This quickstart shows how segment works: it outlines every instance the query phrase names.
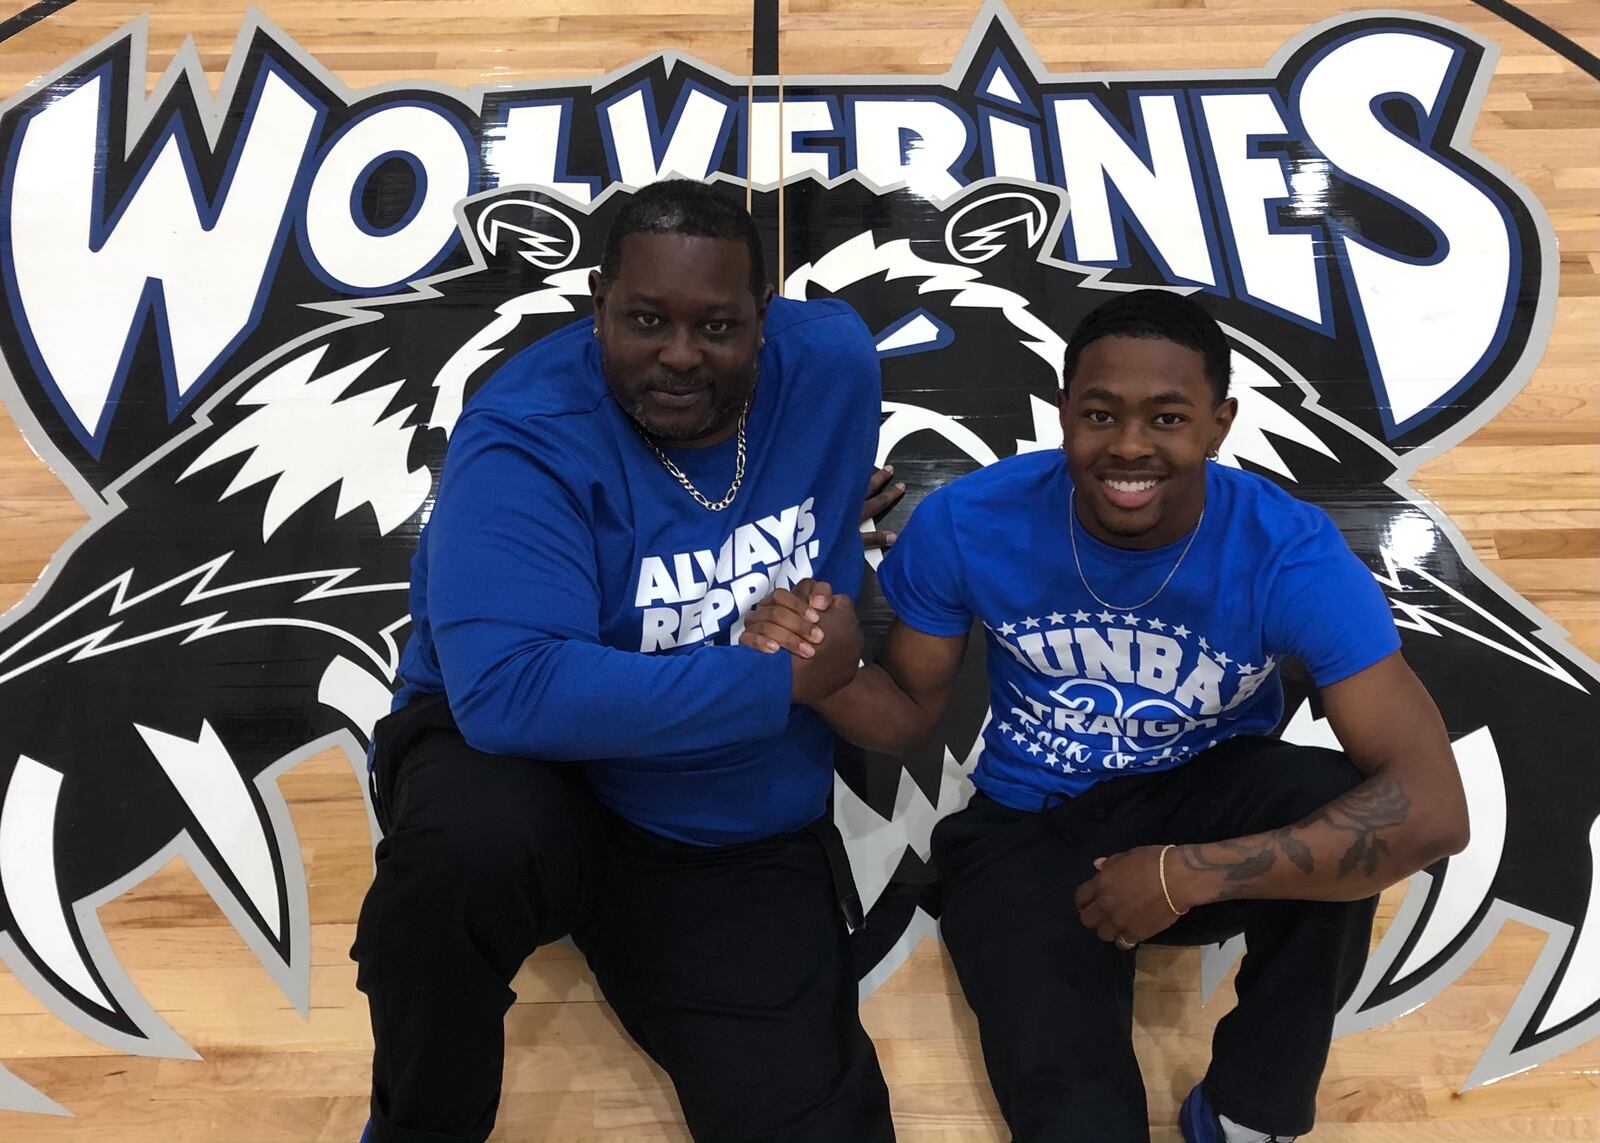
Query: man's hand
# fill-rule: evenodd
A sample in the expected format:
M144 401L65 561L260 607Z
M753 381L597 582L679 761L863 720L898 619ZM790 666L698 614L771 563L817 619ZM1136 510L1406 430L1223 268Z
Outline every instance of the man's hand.
M824 609L811 611L818 616L815 627L823 633L813 642L809 637L804 645L812 649L811 655L800 654L793 660L791 698L794 703L815 705L851 683L857 674L864 643L851 598L843 595L833 595Z
M816 655L816 647L824 640L824 631L820 624L821 614L828 609L834 598L829 583L808 578L794 585L793 590L777 588L747 614L739 643L770 654L783 649L808 660Z
M864 529L880 515L892 508L899 501L906 491L905 483L888 484L893 473L893 465L886 465L875 470L870 477L860 519L860 523ZM897 537L896 532L883 530L864 530L862 534L865 547L869 550L883 550L892 546Z
M1097 873L1077 889L1074 900L1083 924L1095 930L1101 939L1127 949L1167 929L1178 918L1162 890L1159 865L1161 846L1144 846L1095 861ZM1176 908L1187 908L1179 902Z

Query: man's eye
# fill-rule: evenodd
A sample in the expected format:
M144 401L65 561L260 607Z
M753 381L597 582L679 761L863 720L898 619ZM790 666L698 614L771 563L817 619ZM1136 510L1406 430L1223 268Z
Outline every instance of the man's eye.
M705 323L705 328L706 332L712 335L719 336L724 335L732 331L733 325L731 321L719 319Z
M1155 422L1158 426L1165 427L1177 427L1187 423L1188 418L1179 413L1164 413L1159 415L1155 418Z
M636 325L642 328L649 329L655 328L661 324L661 320L660 316L652 313L643 312L632 314L632 319Z
M1113 420L1112 414L1104 410L1092 409L1084 412L1084 418L1094 424L1110 424Z

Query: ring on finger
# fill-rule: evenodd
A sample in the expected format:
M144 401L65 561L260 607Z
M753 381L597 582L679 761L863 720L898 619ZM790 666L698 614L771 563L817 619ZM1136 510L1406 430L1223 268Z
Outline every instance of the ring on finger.
M1137 946L1137 942L1129 941L1125 935L1118 935L1114 942L1117 947L1125 951L1131 951Z

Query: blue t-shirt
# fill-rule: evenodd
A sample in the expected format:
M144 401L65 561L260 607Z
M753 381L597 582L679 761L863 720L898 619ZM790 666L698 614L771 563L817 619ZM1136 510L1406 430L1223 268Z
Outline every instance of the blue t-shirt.
M876 445L881 385L873 339L859 317L841 301L794 302L774 297L767 313L759 376L748 418L746 473L730 508L715 513L700 506L655 457L607 390L588 317L544 339L510 359L477 393L454 428L438 495L412 567L412 634L401 663L397 708L418 694L444 692L466 741L487 753L580 763L598 797L623 817L660 835L712 846L748 841L799 828L824 813L832 781L833 739L824 721L807 707L790 707L791 658L735 646L744 613L777 587L814 575L846 594L857 594L864 560L858 520ZM734 439L710 448L665 450L707 499L721 499L734 479L737 445Z
M1207 498L1201 528L1172 578L1147 606L1118 610L1150 597L1172 570L1190 536L1154 550L1133 550L1102 544L1073 520L1083 575L1074 564L1068 527L1070 478L1060 449L1005 459L934 492L918 508L879 570L880 587L902 622L938 637L965 634L976 617L985 627L991 713L972 780L988 796L1016 809L1037 810L1051 797L1078 795L1097 781L1123 773L1170 769L1230 736L1270 734L1283 716L1283 693L1277 669L1285 655L1301 658L1319 687L1347 678L1399 649L1398 635L1382 592L1323 510L1295 499L1265 479L1216 464L1207 465Z

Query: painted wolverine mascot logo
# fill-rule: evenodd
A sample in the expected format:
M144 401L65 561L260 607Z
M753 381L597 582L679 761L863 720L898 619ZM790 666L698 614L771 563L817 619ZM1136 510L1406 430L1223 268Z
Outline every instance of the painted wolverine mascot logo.
M124 95L143 64L135 28L4 112L4 395L14 417L92 515L0 628L0 959L62 1019L113 1048L140 1054L191 1054L116 962L95 910L181 852L291 1001L307 1008L310 958L305 876L277 777L330 744L344 747L360 775L369 728L386 708L407 626L407 569L460 408L501 361L587 310L586 274L627 188L670 171L725 178L744 167L737 81L666 56L591 85L467 96L422 89L355 100L270 28L248 28L212 112L194 59L183 57L149 103ZM1418 21L1353 21L1311 32L1261 76L1185 80L1193 112L1150 81L1107 84L1046 78L1002 9L986 11L945 87L844 82L791 85L791 135L785 292L850 301L876 333L885 381L881 451L919 495L993 459L1059 443L1052 402L1066 330L1111 291L1155 283L1204 289L1234 342L1240 415L1223 460L1263 474L1329 511L1391 599L1408 658L1442 707L1469 793L1472 846L1416 879L1341 1023L1350 1031L1422 1004L1466 969L1510 916L1549 932L1545 951L1469 1083L1528 1067L1600 1031L1600 986L1584 969L1600 939L1592 886L1600 779L1584 758L1600 729L1597 669L1479 565L1457 531L1404 483L1420 446L1445 447L1490 416L1529 376L1548 326L1553 248L1535 205L1465 148L1489 50L1461 31ZM835 800L870 916L857 938L865 989L892 973L937 912L926 848L932 823L960 803L986 709L982 662L969 661L935 747L895 764L842 754ZM1406 60L1398 36L1436 54L1436 98L1395 94L1366 135L1319 115L1315 93L1350 43ZM1222 225L1246 198L1218 147L1243 125L1281 138L1267 149L1298 182L1271 223ZM1411 288L1442 266L1455 277L1499 265L1498 287L1396 333ZM1352 141L1410 157L1431 214L1363 175ZM1189 190L1218 207L1168 229L1147 207L1184 181L1160 149L1191 155ZM1305 679L1290 673L1287 737L1328 740ZM55 1105L0 1069L0 1107L49 1110ZM75 258L94 305L40 295ZM1297 236L1342 245L1339 259L1261 253ZM256 143L269 120L276 140L301 140L289 165ZM88 173L77 190L45 179L78 161ZM977 139L946 147L949 112ZM1208 983L1228 965L1226 946L1204 957ZM503 146L538 126L544 150ZM1497 222L1504 248L1464 234ZM775 218L775 194L760 192L757 219Z

